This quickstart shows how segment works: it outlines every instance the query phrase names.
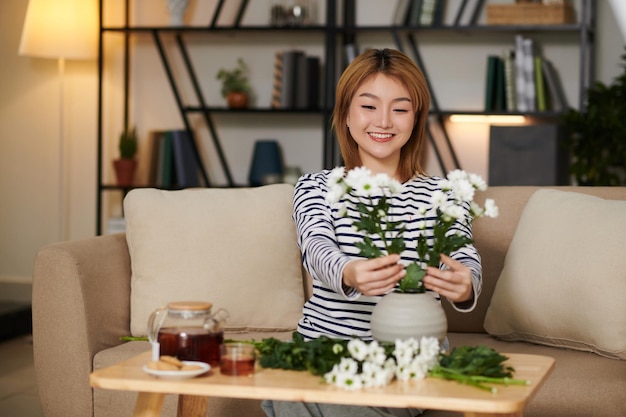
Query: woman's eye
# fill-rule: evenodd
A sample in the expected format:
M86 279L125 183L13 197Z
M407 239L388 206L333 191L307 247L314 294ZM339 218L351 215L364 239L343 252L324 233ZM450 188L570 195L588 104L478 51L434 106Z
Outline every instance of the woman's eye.
M375 107L371 105L362 105L361 107L365 109L371 110L375 109Z
M404 109L394 109L395 112L406 113L410 110Z

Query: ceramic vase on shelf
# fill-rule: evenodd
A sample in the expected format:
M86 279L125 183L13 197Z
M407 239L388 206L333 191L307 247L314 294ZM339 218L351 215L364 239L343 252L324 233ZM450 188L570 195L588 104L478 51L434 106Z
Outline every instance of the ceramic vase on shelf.
M447 332L447 320L442 306L430 293L411 293L391 292L382 297L373 310L371 317L371 329L373 338L380 342L393 342L397 339L405 340L412 337L418 340L422 337L436 337L442 344Z
M188 0L166 0L168 9L170 13L170 26L183 26L183 17L185 12L188 5Z

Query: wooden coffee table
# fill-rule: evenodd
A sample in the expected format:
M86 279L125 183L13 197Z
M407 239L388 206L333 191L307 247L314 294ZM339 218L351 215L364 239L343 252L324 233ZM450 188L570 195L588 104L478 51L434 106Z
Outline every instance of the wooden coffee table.
M142 370L143 365L150 361L150 353L146 352L116 365L93 372L90 376L90 383L95 388L139 392L134 415L138 417L155 417L160 415L165 394L179 394L178 416L205 416L209 397L260 399L393 407L407 407L456 411L464 413L466 417L508 416L522 417L524 406L535 393L554 366L554 359L546 356L519 354L505 354L509 359L507 363L516 369L515 378L531 380L531 384L527 386L499 386L496 394L451 381L429 378L419 381L401 382L395 381L384 387L348 391L323 383L322 379L305 372L268 369L259 369L253 377L234 377L221 375L218 369L212 369L209 373L199 377L183 380L172 380L160 379L149 375Z

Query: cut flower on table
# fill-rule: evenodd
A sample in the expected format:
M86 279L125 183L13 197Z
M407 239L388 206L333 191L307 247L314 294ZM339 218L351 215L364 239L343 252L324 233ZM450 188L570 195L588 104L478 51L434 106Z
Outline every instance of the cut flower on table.
M426 219L421 226L422 232L417 238L416 251L420 260L406 265L406 275L399 283L399 291L404 292L426 292L422 282L427 266L438 267L441 254L448 255L473 243L472 237L456 232L458 226L469 227L477 217L498 217L498 208L492 199L487 199L483 208L474 201L475 190L484 191L487 187L483 179L475 174L470 174L462 170L454 170L449 173L446 179L439 179L440 190L432 192L428 207L420 207L418 214L424 216L430 210L436 212L432 227L432 240L426 233ZM357 231L364 232L363 241L357 244L360 256L371 259L389 254L401 254L406 248L404 236L407 227L401 222L395 221L390 209L389 199L394 195L402 192L404 185L384 174L374 174L366 168L358 167L346 172L344 167L339 167L332 170L328 179L328 191L326 199L330 205L337 205L342 218L347 216L347 204L351 204L347 196L357 197L356 210L360 217L352 222Z
M259 353L259 359L261 367L306 371L324 378L325 382L349 390L384 386L396 379L400 381L420 380L429 377L451 380L494 392L498 391L492 385L528 385L528 381L513 378L514 369L503 363L509 358L485 346L463 346L446 353L440 351L438 339L426 336L419 341L413 338L387 343L357 339L344 340L322 337L306 342L299 333L294 333L291 341L283 341L273 338L268 338L258 342L252 341Z

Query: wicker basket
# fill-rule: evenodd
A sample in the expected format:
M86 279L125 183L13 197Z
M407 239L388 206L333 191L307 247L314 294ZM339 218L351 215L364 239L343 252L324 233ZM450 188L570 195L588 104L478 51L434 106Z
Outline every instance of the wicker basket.
M574 10L571 4L560 4L546 5L534 3L519 3L515 4L497 4L487 5L487 25L513 25L517 24L524 25L563 24L574 23Z

